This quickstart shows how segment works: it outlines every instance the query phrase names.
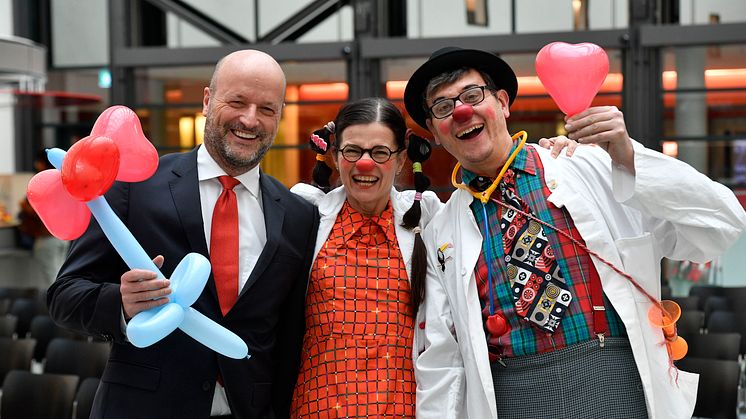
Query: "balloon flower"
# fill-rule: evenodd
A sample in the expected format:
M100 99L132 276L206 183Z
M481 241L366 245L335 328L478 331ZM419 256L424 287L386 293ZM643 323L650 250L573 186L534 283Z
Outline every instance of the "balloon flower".
M95 122L91 135L78 141L66 152L60 149L47 150L48 159L56 169L45 170L32 177L27 189L28 200L52 235L63 240L76 239L86 231L92 213L106 236L130 269L144 269L156 272L159 278L165 278L131 233L113 211L103 195L115 181L138 182L151 177L159 164L156 150L143 134L139 119L131 109L123 106L113 106L104 111ZM138 347L146 347L160 340L178 328L199 342L225 356L237 359L249 357L247 345L237 336L191 307L201 293L210 275L211 267L207 258L197 253L189 253L179 263L170 278L172 291L167 304L138 313L128 322L126 331L129 342Z
M608 57L604 50L597 45L591 43L571 44L560 42L553 42L543 47L536 56L535 67L537 75L544 86L557 105L568 117L581 112L589 107L593 99L598 92L608 73L609 67Z

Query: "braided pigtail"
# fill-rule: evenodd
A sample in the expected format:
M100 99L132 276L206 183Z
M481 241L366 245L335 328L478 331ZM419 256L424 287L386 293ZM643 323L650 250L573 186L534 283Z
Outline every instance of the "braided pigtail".
M325 154L329 150L331 142L330 140L331 136L334 132L335 128L334 122L328 122L324 127L313 132L310 138L309 144L311 149L316 153L316 163L313 169L312 176L314 185L326 192L331 191L330 179L333 169L326 163Z
M413 312L415 317L420 304L424 301L427 268L427 255L419 224L421 216L421 204L422 194L430 185L430 179L422 172L422 163L430 157L432 150L431 144L425 139L408 130L407 135L408 139L407 154L413 165L414 179L416 193L413 204L403 217L402 226L413 231L415 235L411 269L412 273L411 280L411 300Z
M418 225L421 215L421 210L420 201L423 193L430 185L430 179L422 172L422 163L427 160L430 156L432 149L429 141L415 134L409 129L407 133L408 140L407 153L413 167L416 195L412 207L404 214L402 226L410 230Z

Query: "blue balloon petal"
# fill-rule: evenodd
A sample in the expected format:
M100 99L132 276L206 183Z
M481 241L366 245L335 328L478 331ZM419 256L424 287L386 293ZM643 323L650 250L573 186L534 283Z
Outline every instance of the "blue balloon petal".
M168 304L141 312L134 316L127 325L126 331L128 340L135 346L141 348L149 346L165 337L177 328L183 322L185 315L185 311L180 305L173 303Z
M201 294L209 278L211 271L211 266L209 260L202 255L197 253L189 253L180 262L170 277L172 292L170 296L172 301L184 307L188 307L192 305Z
M235 334L202 314L189 306L185 311L184 321L180 324L179 328L193 338L209 348L227 357L238 359L242 359L247 358L248 352L248 348L245 342Z

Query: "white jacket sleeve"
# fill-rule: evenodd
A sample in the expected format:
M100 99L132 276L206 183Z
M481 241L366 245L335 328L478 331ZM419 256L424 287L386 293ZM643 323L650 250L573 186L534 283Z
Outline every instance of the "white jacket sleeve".
M635 171L634 176L619 168L612 169L614 195L618 201L638 210L643 214L643 230L652 232L658 249L662 249L662 255L673 259L705 262L721 254L736 241L746 226L746 214L731 190L722 184L713 181L684 162L646 148L633 140Z
M318 206L319 201L324 198L325 194L322 190L312 185L304 183L298 183L291 188L290 191L295 194L300 196L312 204Z
M441 268L436 264L434 252L428 251L428 274L423 309L425 310L424 345L425 349L415 360L415 373L417 384L417 418L458 418L465 417L464 406L465 380L463 362L455 332L449 299L443 283L445 279L434 270ZM425 243L429 245L433 243L425 237ZM427 248L434 249L434 245Z

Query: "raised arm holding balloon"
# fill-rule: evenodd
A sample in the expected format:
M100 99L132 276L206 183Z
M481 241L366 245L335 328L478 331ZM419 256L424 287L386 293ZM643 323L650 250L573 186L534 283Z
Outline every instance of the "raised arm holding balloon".
M424 349L415 362L418 418L577 417L690 418L696 399L697 376L676 369L672 362L684 355L686 345L675 333L676 310L660 302L660 258L706 261L725 251L746 227L746 214L731 191L682 162L649 149L628 137L622 113L613 107L589 107L609 68L598 48L584 43L577 47L556 44L547 49L556 60L542 62L537 55L537 74L567 117L568 136L540 140L543 148L525 144L528 135L524 130L512 135L506 130L511 105L518 95L517 78L508 63L488 52L450 47L436 51L409 79L404 96L407 112L458 160L451 179L456 191L426 227L423 237L429 252L424 307ZM570 141L598 146L580 146L563 154L559 150Z
M304 297L318 222L317 210L260 170L258 164L272 143L277 132L284 99L285 77L278 63L260 51L243 50L228 55L219 62L209 86L204 90L205 143L187 153L154 157L148 171L129 178L113 176L111 167L142 168L142 159L119 165L116 154L127 156L131 147L153 148L140 131L135 136L122 120L138 121L131 110L117 106L104 113L93 131L89 139L78 142L65 154L62 150L49 153L63 168L38 178L42 195L56 197L43 202L52 209L49 223L58 224L62 235L83 236L73 243L68 259L48 292L49 312L57 323L114 342L94 403L91 418L174 417L204 418L229 414L232 418L287 417L298 368L304 321ZM92 212L96 219L86 229Z
M597 144L607 152L613 162L626 168L630 173L634 174L634 149L632 141L627 132L623 114L614 106L600 106L585 110L566 119L565 129L567 130L569 138L581 144Z

